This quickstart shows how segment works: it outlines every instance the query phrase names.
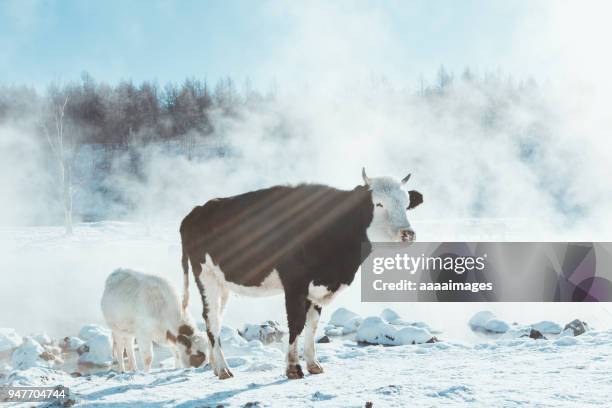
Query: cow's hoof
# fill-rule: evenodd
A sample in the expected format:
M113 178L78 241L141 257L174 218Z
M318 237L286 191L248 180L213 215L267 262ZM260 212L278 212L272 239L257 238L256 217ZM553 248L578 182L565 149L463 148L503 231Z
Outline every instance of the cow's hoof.
M299 364L295 364L297 365L291 365L287 367L286 374L289 380L290 379L301 379L305 376Z
M307 369L310 374L320 374L324 372L324 370L323 368L318 361L313 362L315 363L309 364L307 365Z
M233 375L231 371L227 368L226 368L219 370L218 378L222 380L225 379L227 379L233 377Z

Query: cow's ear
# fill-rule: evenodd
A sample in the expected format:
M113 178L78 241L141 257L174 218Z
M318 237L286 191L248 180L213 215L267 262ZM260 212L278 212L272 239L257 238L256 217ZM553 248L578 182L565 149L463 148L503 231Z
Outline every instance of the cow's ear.
M412 190L408 192L410 201L409 205L407 209L408 210L410 210L414 208L423 203L423 196L420 192L413 190Z

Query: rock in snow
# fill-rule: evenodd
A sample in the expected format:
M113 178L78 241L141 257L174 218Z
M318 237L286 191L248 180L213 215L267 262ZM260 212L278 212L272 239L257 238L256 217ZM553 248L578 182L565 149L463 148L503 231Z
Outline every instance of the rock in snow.
M497 318L492 312L488 311L482 311L475 314L470 320L468 324L472 330L479 331L483 331L491 333L506 333L510 328L509 324Z
M492 312L488 311L480 311L473 316L470 320L468 324L472 330L484 329L486 322L496 317Z
M351 311L345 308L338 308L332 315L328 325L324 328L324 333L329 336L337 336L355 333L359 326L361 325L363 318Z
M339 308L332 315L328 324L323 331L326 336L337 336L357 333L356 338L357 342L362 342L374 344L396 345L422 343L430 341L436 341L432 335L429 326L423 322L411 322L403 320L398 313L391 309L387 308L382 311L380 317L376 316L367 317L365 320L355 313L345 308Z
M356 338L357 342L362 342L370 344L395 345L418 344L434 341L434 338L428 330L414 326L408 326L399 330L394 326L379 317L373 316L365 319L357 331Z
M83 326L79 332L78 337L85 341L90 339L97 335L102 334L111 335L111 331L101 326L94 324L90 324Z
M53 365L53 358L50 357L42 346L35 340L30 337L25 337L22 344L12 353L11 364L15 369L22 370L34 367L43 367L48 368Z
M543 321L530 325L533 329L545 334L560 334L562 330L561 326L558 324L554 322L550 321Z
M338 327L331 325L327 325L324 330L325 335L330 336L341 336L343 333L343 329L342 327Z
M507 332L510 328L509 324L499 319L494 318L487 321L484 326L485 331L491 332L494 333L503 333Z
M66 352L73 351L75 351L85 344L85 341L77 337L73 337L72 336L68 337L65 337L61 343L60 344L61 349Z
M44 346L47 345L51 345L53 344L53 340L47 333L41 332L43 333L39 333L31 334L30 337L32 338L40 344Z
M400 318L399 314L393 310L388 308L385 308L381 313L381 318L391 323L393 321L399 320Z
M564 327L564 331L568 330L572 331L574 336L577 336L582 334L589 330L588 324L585 322L579 320L579 319L575 319L569 323Z
M358 329L356 339L359 342L363 342L371 344L396 345L397 329L379 317L375 316L371 316L366 318Z
M391 309L387 308L382 311L380 316L389 323L396 326L412 326L421 328L426 330L430 332L432 331L430 327L425 322L419 321L409 321L402 319L398 313Z
M264 347L262 342L256 339L248 341L243 338L235 328L223 325L220 332L220 342L223 346L223 350L226 357L236 357L258 355L265 355L273 357L279 357L282 353L277 348L271 347Z
M317 343L326 344L324 343L329 343L331 342L328 336L327 335L323 335L325 336L322 336L316 340Z
M17 334L15 330L11 328L0 328L0 353L9 352L13 350L21 345L23 340L22 340L21 336Z
M283 337L286 332L276 321L269 320L261 324L245 324L243 331L240 334L247 340L258 340L265 344L269 344L275 342L281 342Z
M98 366L111 366L113 361L112 348L112 340L110 334L106 333L100 333L92 336L88 339L82 347L83 351L80 355L78 359L79 364L93 365Z
M428 330L414 326L408 326L399 330L397 335L399 344L418 344L432 342L438 341Z
M5 377L12 371L12 367L4 362L0 361L0 379L1 379Z
M546 340L546 337L538 330L532 328L529 333L528 337L533 339L535 340L542 339Z

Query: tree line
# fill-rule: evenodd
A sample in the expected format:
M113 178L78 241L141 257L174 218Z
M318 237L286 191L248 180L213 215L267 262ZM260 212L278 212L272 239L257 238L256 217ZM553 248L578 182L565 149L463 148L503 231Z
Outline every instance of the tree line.
M52 83L43 95L26 86L0 86L0 122L36 119L42 134L48 121L54 122L57 108L65 104L63 121L66 128L78 129L78 135L73 135L82 144L102 144L118 146L127 146L134 143L146 143L164 140L177 140L191 132L204 136L212 134L215 130L210 117L213 111L226 115L236 115L240 106L255 99L263 101L264 97L250 88L241 93L232 79L228 77L218 81L212 89L206 81L189 77L180 85L169 83L161 87L156 82L146 81L137 84L130 80L122 81L115 85L96 82L88 73L83 73L80 80L60 85Z
M215 133L213 115L237 116L246 105L251 107L268 102L274 98L274 91L264 95L253 89L248 80L239 89L234 80L228 77L219 80L212 88L207 81L192 77L184 80L181 84L169 83L162 86L153 81L134 82L126 79L114 85L97 81L89 74L85 72L78 81L50 85L43 95L28 86L0 85L0 122L35 120L42 135L50 121L54 123L57 109L65 104L63 120L67 136L70 129L79 130L72 137L81 144L99 144L113 146L123 146L171 140L180 140L190 134L205 136ZM458 82L480 87L485 90L490 89L493 82L497 89L501 83L513 92L519 92L537 87L533 80L514 83L510 77L504 78L500 73L487 73L480 77L467 67L460 76L456 76L441 65L430 84L420 77L415 94L428 99L443 97Z
M137 176L140 170L138 163L139 148L150 144L171 143L180 147L179 152L192 159L195 145L207 139L223 139L225 132L215 129L219 116L240 121L241 115L250 110L273 111L279 114L279 130L270 130L273 137L291 137L290 130L282 127L283 115L274 104L277 94L276 88L264 94L254 89L248 80L240 87L229 77L221 79L212 86L205 80L189 77L179 84L169 83L162 86L153 81L134 82L126 80L113 84L97 81L85 71L79 80L61 84L52 84L42 93L28 86L0 84L0 125L7 123L32 129L43 145L48 147L50 162L59 181L58 196L63 206L67 233L72 232L75 157L83 146L93 146L107 156L110 164L116 151L134 156L134 164L129 170ZM446 107L445 100L467 99L460 106L467 104L470 93L461 89L476 89L488 102L477 110L481 126L491 128L502 122L506 111L510 111L514 104L532 100L538 85L532 80L518 82L498 72L477 75L467 67L459 76L440 66L430 82L421 77L413 89L408 91L408 103L426 104L436 112L443 112ZM386 80L373 85L384 89L393 88Z

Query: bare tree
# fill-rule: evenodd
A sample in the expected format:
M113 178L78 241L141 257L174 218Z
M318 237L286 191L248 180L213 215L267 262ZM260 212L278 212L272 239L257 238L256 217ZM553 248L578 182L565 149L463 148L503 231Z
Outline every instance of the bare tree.
M52 114L43 123L42 127L48 143L59 168L60 181L61 187L61 195L63 203L66 236L73 234L73 184L72 165L75 152L75 144L74 137L66 135L65 128L65 115L66 107L69 101L69 95L64 95L62 101L60 92L52 92L50 100L52 110Z

